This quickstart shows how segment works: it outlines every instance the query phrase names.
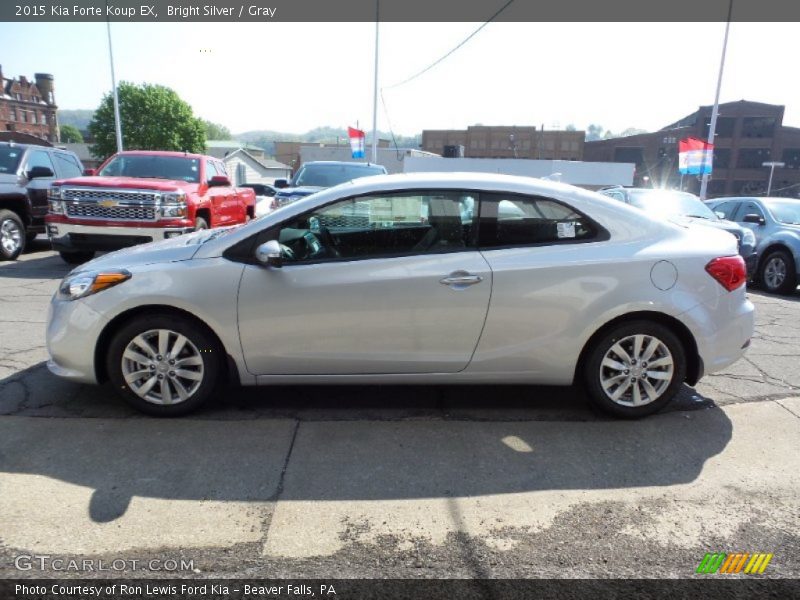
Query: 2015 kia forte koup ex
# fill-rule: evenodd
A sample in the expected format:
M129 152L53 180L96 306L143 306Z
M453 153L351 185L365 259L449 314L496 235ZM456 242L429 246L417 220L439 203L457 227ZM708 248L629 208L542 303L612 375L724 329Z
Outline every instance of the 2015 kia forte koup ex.
M199 232L106 255L80 267L65 278L51 304L47 333L50 370L63 377L88 384L110 380L123 397L141 411L161 416L184 414L206 402L223 378L249 385L301 383L474 384L582 384L592 402L620 417L640 417L661 409L686 381L692 385L704 374L726 368L743 354L753 331L753 308L745 293L746 270L731 233L653 220L640 211L594 193L554 182L496 175L450 173L375 176L335 186L239 227Z

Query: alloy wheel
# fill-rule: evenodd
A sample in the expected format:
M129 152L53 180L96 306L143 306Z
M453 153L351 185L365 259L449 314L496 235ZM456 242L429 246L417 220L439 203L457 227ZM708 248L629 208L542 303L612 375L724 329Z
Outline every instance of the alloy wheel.
M764 280L768 288L772 290L776 289L782 286L786 278L787 272L787 267L785 261L779 256L775 256L770 258L764 268Z
M168 329L153 329L135 336L127 345L122 355L121 367L123 376L130 389L142 399L153 404L162 405L176 404L186 401L197 391L203 381L204 375L204 362L199 350L186 336Z
M642 334L635 334L616 341L606 352L600 364L599 376L602 389L610 400L622 406L631 407L642 406L654 402L666 391L673 379L675 367L672 355L666 344L654 336Z
M22 232L18 224L14 221L10 219L5 219L0 226L0 243L6 253L12 254L18 250L21 246L23 237Z

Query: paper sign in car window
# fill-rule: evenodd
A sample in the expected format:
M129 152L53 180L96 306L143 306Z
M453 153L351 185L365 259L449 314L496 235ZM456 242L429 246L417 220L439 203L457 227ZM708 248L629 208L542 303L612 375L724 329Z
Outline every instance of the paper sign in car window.
M557 222L557 238L576 238L575 221L569 221L567 222Z
M381 199L373 200L370 204L369 219L370 223L395 223L420 222L421 212L421 197L405 197L403 198Z

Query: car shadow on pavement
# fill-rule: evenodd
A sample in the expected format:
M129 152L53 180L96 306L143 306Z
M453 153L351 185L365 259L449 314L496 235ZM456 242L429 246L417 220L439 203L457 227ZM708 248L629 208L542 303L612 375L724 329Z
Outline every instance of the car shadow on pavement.
M372 386L354 387L304 386L224 390L215 405L191 418L159 419L140 417L123 406L109 386L91 387L60 382L37 366L0 381L0 413L14 417L0 419L0 472L40 476L91 489L87 510L92 522L104 523L124 518L134 497L204 501L269 502L279 499L320 501L446 498L552 490L581 490L678 485L696 480L707 460L722 452L732 437L732 424L724 412L686 388L687 406L634 422L607 419L588 409L579 393L572 389L517 386ZM30 480L19 480L13 499L23 511L27 493L38 494ZM31 418L37 416L74 418Z
M781 295L769 293L757 288L752 287L748 287L747 293L759 296L765 298L775 300L783 300L795 302L800 302L800 288L797 288L792 294Z

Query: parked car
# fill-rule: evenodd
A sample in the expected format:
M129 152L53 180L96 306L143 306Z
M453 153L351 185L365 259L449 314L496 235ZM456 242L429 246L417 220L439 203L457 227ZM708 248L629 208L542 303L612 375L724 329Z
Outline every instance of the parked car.
M718 198L708 202L708 206L720 217L734 221L753 232L756 239L756 250L757 254L755 279L762 288L771 293L788 294L795 290L800 280L800 199L776 197L772 198L756 197L738 197L734 198Z
M640 417L660 409L687 383L729 366L743 355L753 332L753 306L746 297L744 264L732 235L711 228L679 227L593 192L558 183L493 174L416 173L365 178L328 189L239 227L197 233L103 256L68 274L52 301L46 329L50 371L73 381L95 383L110 380L114 389L136 408L153 415L178 415L194 410L210 398L218 380L225 377L246 385L301 384L570 384L580 381L598 407L621 417ZM502 203L513 204L517 211L499 210Z
M750 230L718 216L696 196L688 192L647 188L628 188L616 186L602 189L600 193L634 206L658 218L676 220L681 223L711 227L729 232L736 237L739 253L745 261L749 278L754 274L756 266L755 237Z
M291 180L279 179L275 180L275 186L278 190L275 196L277 206L284 206L313 193L345 182L363 177L382 174L386 174L386 168L377 164L334 161L314 161L303 164Z
M14 260L37 235L45 232L45 217L47 210L47 191L56 178L79 176L83 171L83 165L74 153L57 148L6 142L0 142L0 260Z
M277 207L277 202L274 197L277 191L277 189L271 185L262 183L242 183L240 187L254 190L256 203L255 208L255 216L259 217L269 213Z
M113 155L103 163L96 175L90 170L86 176L55 181L49 191L49 211L46 218L47 232L53 247L68 264L79 264L91 259L98 250L113 250L177 236L197 230L239 224L255 216L255 192L251 189L232 186L222 162L210 156L177 152L149 151L127 151Z

